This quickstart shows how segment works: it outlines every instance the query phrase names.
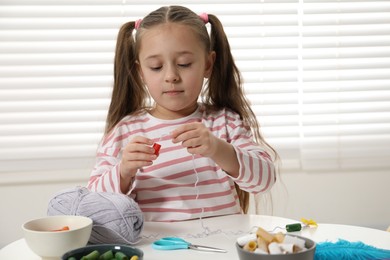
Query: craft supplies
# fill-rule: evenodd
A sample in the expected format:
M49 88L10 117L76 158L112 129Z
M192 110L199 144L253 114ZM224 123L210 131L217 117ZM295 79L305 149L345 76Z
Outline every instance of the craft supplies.
M359 241L357 242L352 242L345 240L341 239L335 242L322 242L317 244L314 260L322 260L345 259L390 259L390 250L381 249L376 247L371 246Z
M251 233L244 236L240 236L242 237L237 238L237 243L242 247L247 244L247 243L251 241L255 241L257 239L257 235L255 233Z
M66 231L70 230L69 226L63 226L62 228L58 229L51 230L49 231L56 232Z
M285 226L287 232L293 232L300 231L302 229L302 225L299 223L295 223L293 224L289 224Z
M100 254L98 250L94 250L88 254L81 257L82 258L70 257L66 259L69 260L137 260L140 258L136 255L129 256L120 251L115 252L115 253L111 250L109 250L105 252L102 254Z
M88 245L84 247L78 248L71 250L64 254L61 258L63 260L89 260L87 259L94 260L144 260L144 254L142 250L132 246L117 244L101 244L99 245Z
M47 214L50 216L57 215L70 215L85 216L91 218L93 221L92 233L88 243L95 244L105 243L110 244L114 243L125 244L133 244L139 241L144 222L143 215L137 203L131 198L123 194L106 192L92 192L82 186L73 188L58 192L49 202Z
M305 244L305 240L295 236L286 235L280 232L274 233L275 230L280 229L284 229L288 232L296 232L301 230L305 227L316 227L319 225L312 219L308 220L302 217L301 223L297 223L287 224L284 228L277 226L271 231L267 231L261 227L257 227L256 233L251 233L247 235L237 238L237 243L244 249L253 252L264 254L287 254L301 251L306 249ZM255 248L253 243L253 242L255 242Z
M157 143L155 143L154 142L153 147L155 151L154 154L158 156L159 154L159 150L160 152L161 145Z
M313 220L312 219L308 220L304 218L301 218L301 223L296 223L288 224L283 228L278 226L276 227L271 231L270 232L272 233L278 229L284 229L288 232L295 232L300 231L304 228L308 228L309 227L314 228L318 226L318 224Z
M318 226L317 222L312 219L308 219L310 220L303 218L301 218L301 222L307 226L312 227L316 227Z
M183 239L176 237L165 237L160 239L153 242L152 245L153 248L159 250L169 250L186 249L190 249L202 251L215 252L224 253L228 252L226 250L213 247L204 246L198 245L194 245L188 242Z
M304 251L307 249L305 244L306 242L305 240L296 236L286 235L280 232L275 234L270 233L264 229L258 226L256 233L252 233L238 238L237 242L244 250L257 253L266 254L290 254Z

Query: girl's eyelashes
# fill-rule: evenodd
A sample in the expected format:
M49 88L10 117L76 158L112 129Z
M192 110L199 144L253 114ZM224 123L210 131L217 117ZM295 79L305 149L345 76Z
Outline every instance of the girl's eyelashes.
M191 65L191 63L187 63L185 64L178 64L178 66L183 67L190 67Z
M193 64L191 63L184 63L182 64L177 64L178 67L187 68L191 66ZM159 71L164 67L162 66L153 66L149 68L151 69L149 70L155 71Z
M151 67L149 68L153 71L158 71L162 69L162 66L157 66L155 67Z

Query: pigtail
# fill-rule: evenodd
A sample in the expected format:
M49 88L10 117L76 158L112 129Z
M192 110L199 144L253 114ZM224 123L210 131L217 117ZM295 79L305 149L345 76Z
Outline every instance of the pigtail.
M252 109L250 103L246 97L242 85L242 80L240 72L235 64L234 59L231 53L230 46L222 25L218 18L216 16L209 14L208 16L210 24L212 25L210 34L211 50L216 52L216 59L214 64L213 71L209 79L205 97L207 101L206 103L216 107L217 109L228 108L234 111L240 115L247 127L251 128L255 138L256 142L264 145L268 148L274 159L278 158L276 151L265 141L260 132L260 126L255 114Z
M228 108L238 113L244 120L248 118L244 110L239 104L242 103L247 104L241 88L241 76L232 56L228 40L221 23L217 17L209 13L208 18L211 25L210 37L211 45L211 51L215 51L216 55L216 59L214 63L213 71L208 81L206 100L206 103L211 105L217 109ZM249 193L243 190L235 183L235 187L240 204L241 210L247 214L249 206Z
M211 47L210 45L211 51L215 51L216 55L216 59L214 64L213 71L208 81L208 85L205 91L206 93L205 97L206 103L217 109L228 108L239 114L243 121L246 127L251 128L255 138L256 142L261 144L268 148L268 152L270 152L272 157L277 160L278 156L275 150L265 141L260 132L260 127L255 114L252 109L250 104L245 95L242 85L242 78L233 58L228 40L221 23L217 17L209 13L208 18L211 28L210 35ZM240 203L241 208L244 213L247 213L249 206L249 198L250 196L248 192L241 190L239 186L236 183L235 186Z
M252 127L252 129L258 129L258 123L249 103L244 93L242 86L242 79L239 70L235 64L233 56L232 57L230 46L222 25L218 18L213 15L209 15L209 21L212 26L210 34L211 46L211 50L216 51L216 58L213 69L213 72L210 78L208 87L210 102L215 105L217 109L228 108L234 111L240 115L247 127ZM260 134L256 131L254 131L256 141L261 140Z
M114 62L114 84L112 94L111 103L109 107L106 123L106 128L105 132L107 133L125 116L137 110L144 105L146 93L138 74L137 67L137 58L135 50L136 47L133 35L135 22L128 22L121 27L118 34Z
M228 107L233 109L235 107L234 102L235 93L231 92L236 92L237 86L241 84L241 77L239 71L234 63L227 37L224 32L222 24L216 16L209 14L208 18L211 25L210 38L211 44L210 49L216 52L216 58L213 69L213 72L208 82L209 100L217 109ZM224 87L217 87L221 82Z

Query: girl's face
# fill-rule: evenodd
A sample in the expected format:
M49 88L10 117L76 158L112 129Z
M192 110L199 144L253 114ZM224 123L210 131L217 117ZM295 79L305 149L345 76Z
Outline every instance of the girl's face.
M156 107L151 112L154 116L164 119L174 119L189 115L196 110L198 97L202 89L204 78L210 77L215 57L215 52L206 53L203 45L196 36L192 29L188 26L175 23L166 23L145 31L142 36L139 52L139 69L142 80L148 89L150 94L156 103Z

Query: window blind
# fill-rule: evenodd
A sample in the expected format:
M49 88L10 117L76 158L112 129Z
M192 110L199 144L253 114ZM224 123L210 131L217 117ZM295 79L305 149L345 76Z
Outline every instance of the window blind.
M302 105L300 122L302 126L301 152L303 169L312 170L320 169L329 170L360 170L390 169L390 148L390 1L322 1L310 0L302 3L302 37L301 48L302 70L300 96Z
M265 138L281 155L283 172L297 171L320 172L390 169L390 69L390 1L277 0L215 1L168 1L62 0L0 0L0 174L31 171L90 170L93 165L97 145L102 137L111 93L115 43L118 30L124 22L141 18L151 11L163 5L177 4L186 6L198 13L206 12L216 14L224 25L237 63L243 75L245 91L257 115Z

